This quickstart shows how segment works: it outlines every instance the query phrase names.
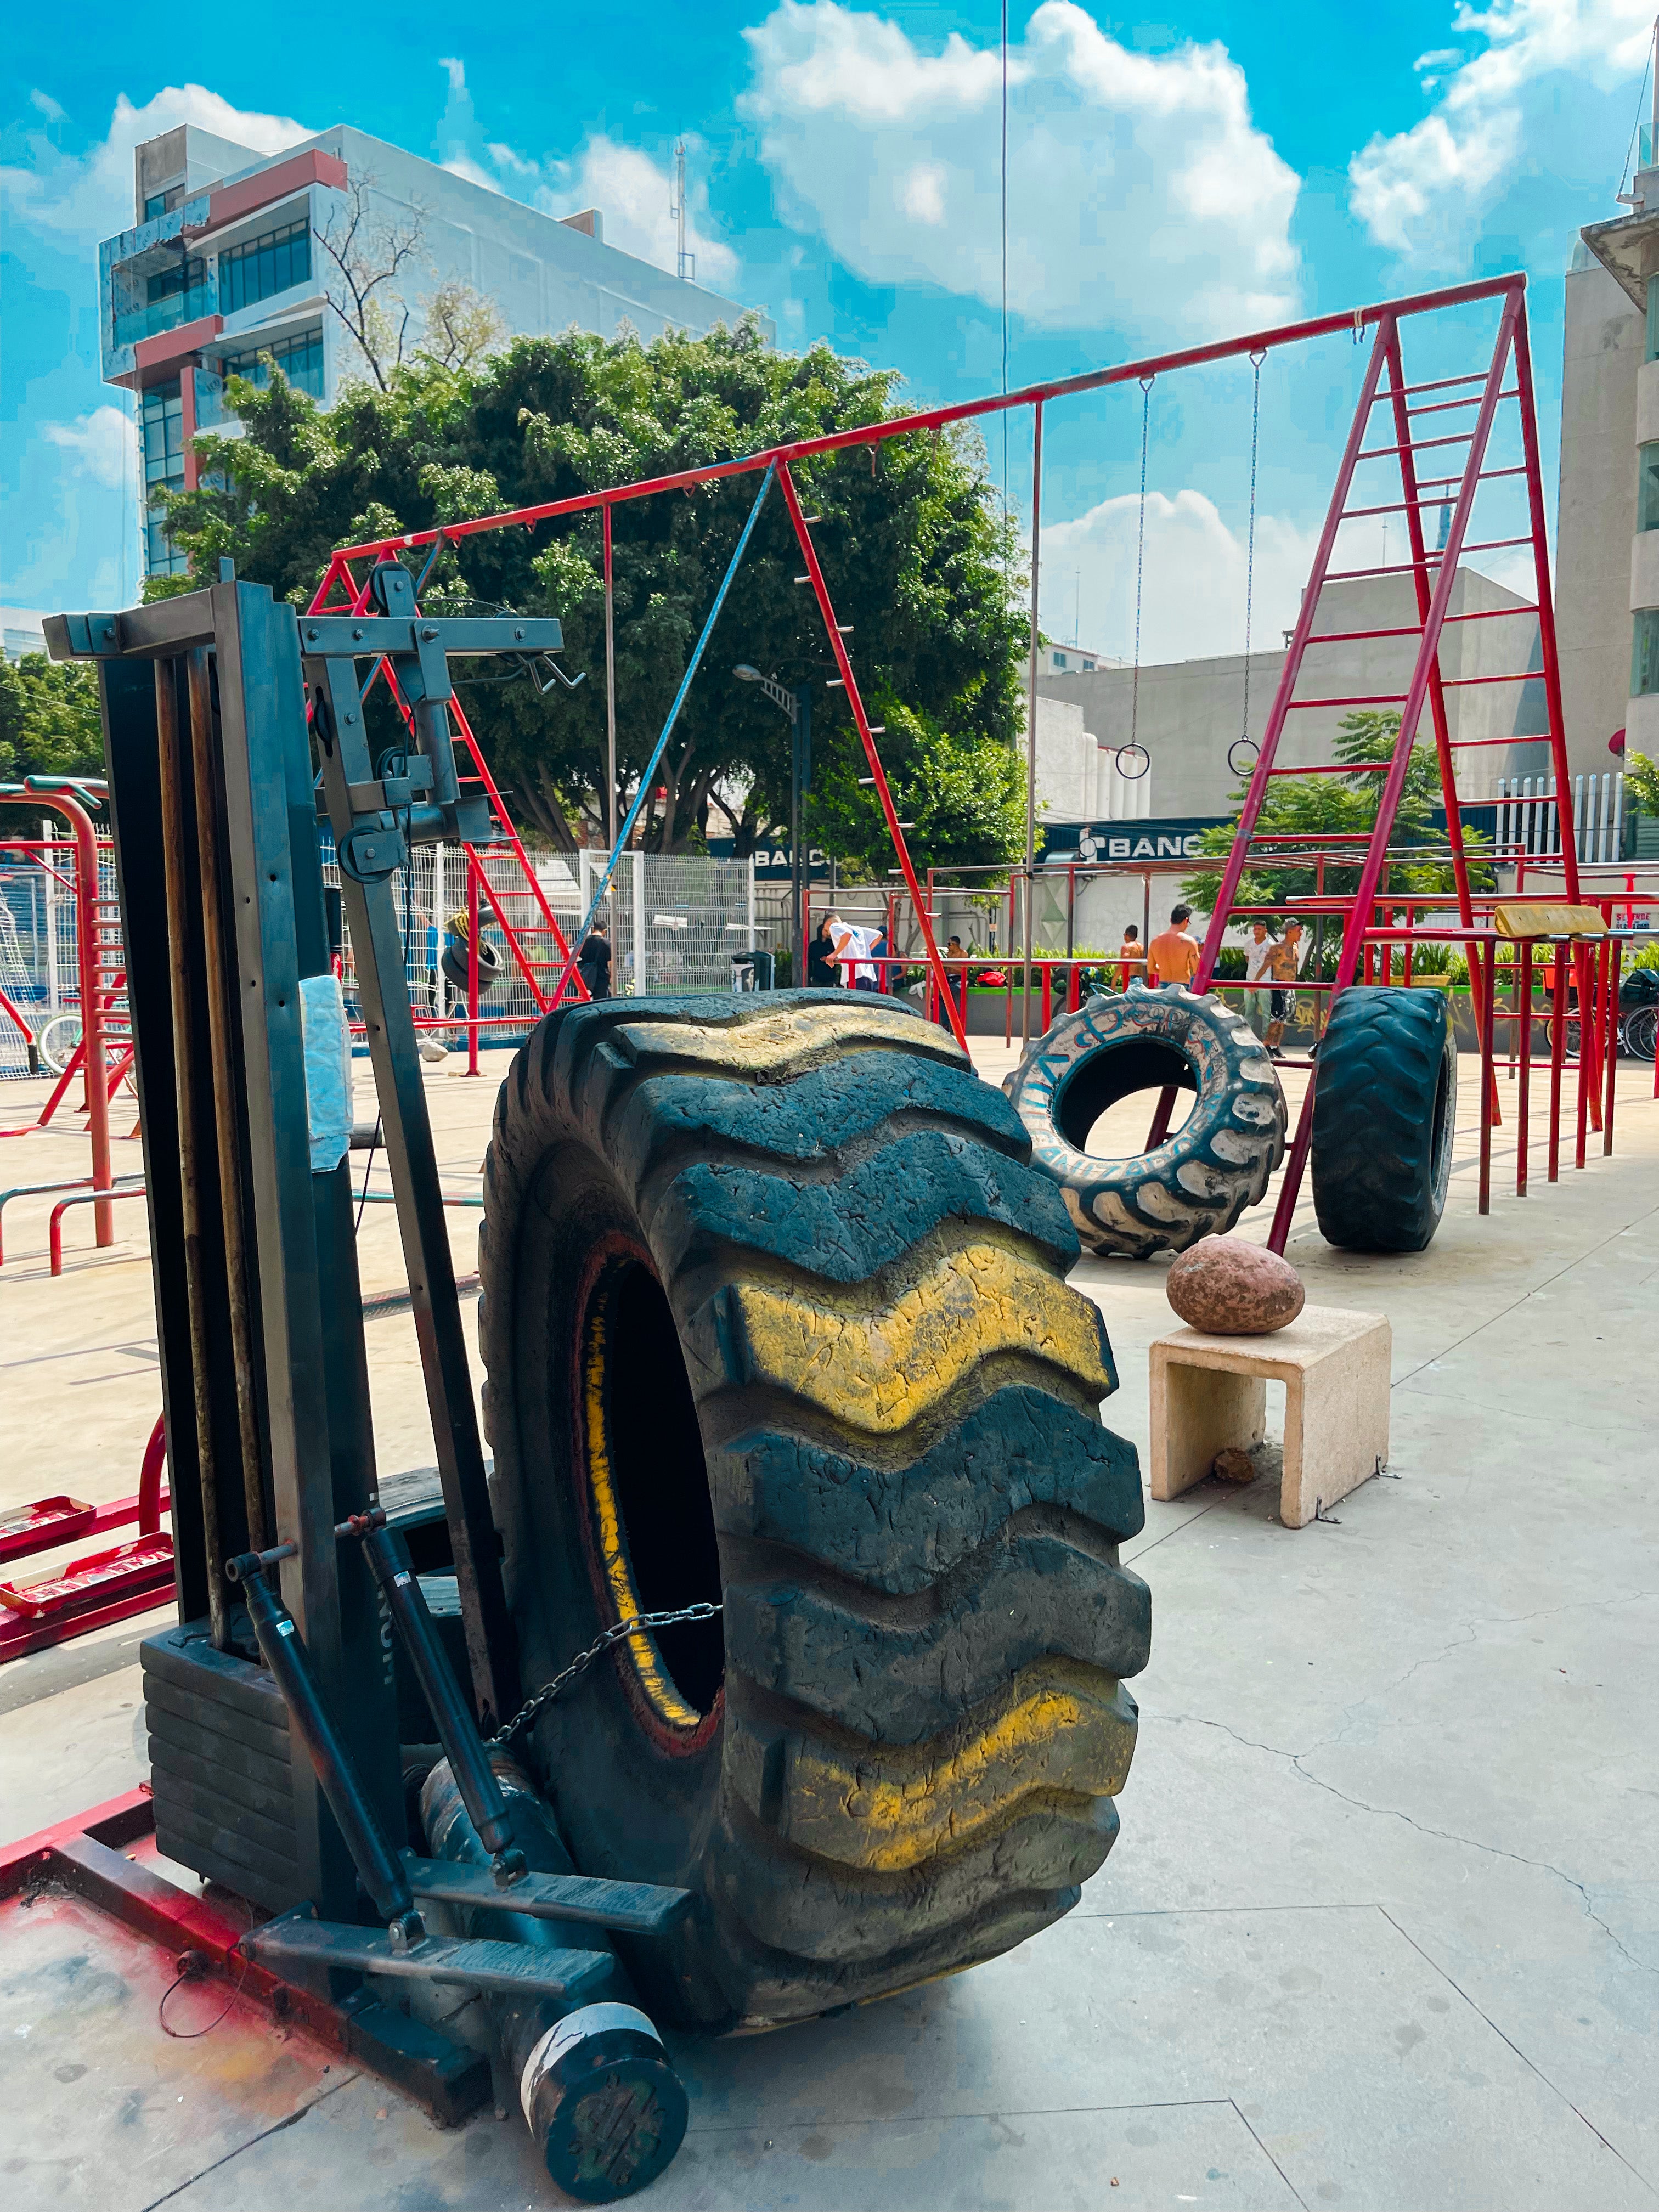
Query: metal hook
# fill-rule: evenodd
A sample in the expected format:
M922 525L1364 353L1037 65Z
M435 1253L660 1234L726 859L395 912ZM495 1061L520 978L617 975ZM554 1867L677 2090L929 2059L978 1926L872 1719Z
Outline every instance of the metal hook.
M550 679L544 683L537 674L537 661L532 659L526 662L540 696L546 696L555 688L554 678L568 690L574 690L586 679L586 671L580 672L574 678L568 676L550 656L544 654L538 658L550 672Z

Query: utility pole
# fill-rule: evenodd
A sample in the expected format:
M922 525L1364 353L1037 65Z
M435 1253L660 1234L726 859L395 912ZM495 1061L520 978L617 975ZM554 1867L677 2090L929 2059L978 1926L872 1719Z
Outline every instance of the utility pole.
M682 137L678 139L673 149L671 187L670 214L677 222L677 273L681 281L696 281L696 254L688 252L686 243L686 199L685 179L686 141Z

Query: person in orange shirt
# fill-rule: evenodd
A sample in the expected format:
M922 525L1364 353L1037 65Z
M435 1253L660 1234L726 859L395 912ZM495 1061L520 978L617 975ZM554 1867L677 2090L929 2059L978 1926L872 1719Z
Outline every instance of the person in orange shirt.
M1200 945L1185 926L1190 920L1191 910L1186 904L1178 904L1171 910L1170 928L1152 939L1147 947L1146 962L1148 987L1159 988L1180 987L1188 985L1198 970L1200 955Z

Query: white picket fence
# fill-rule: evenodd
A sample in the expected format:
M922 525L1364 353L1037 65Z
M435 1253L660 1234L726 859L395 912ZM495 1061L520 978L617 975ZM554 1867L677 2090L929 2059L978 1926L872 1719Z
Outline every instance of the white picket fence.
M1552 775L1497 780L1498 857L1548 858L1562 850L1556 778ZM1621 855L1625 775L1611 773L1577 776L1573 783L1571 817L1577 855L1583 863L1616 861Z

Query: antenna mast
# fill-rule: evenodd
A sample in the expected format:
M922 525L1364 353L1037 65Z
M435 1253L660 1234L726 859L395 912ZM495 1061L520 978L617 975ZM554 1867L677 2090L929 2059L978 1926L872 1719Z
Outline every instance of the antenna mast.
M682 137L677 140L673 150L671 186L670 214L677 222L677 274L682 281L696 281L696 254L688 252L686 243L685 139Z

